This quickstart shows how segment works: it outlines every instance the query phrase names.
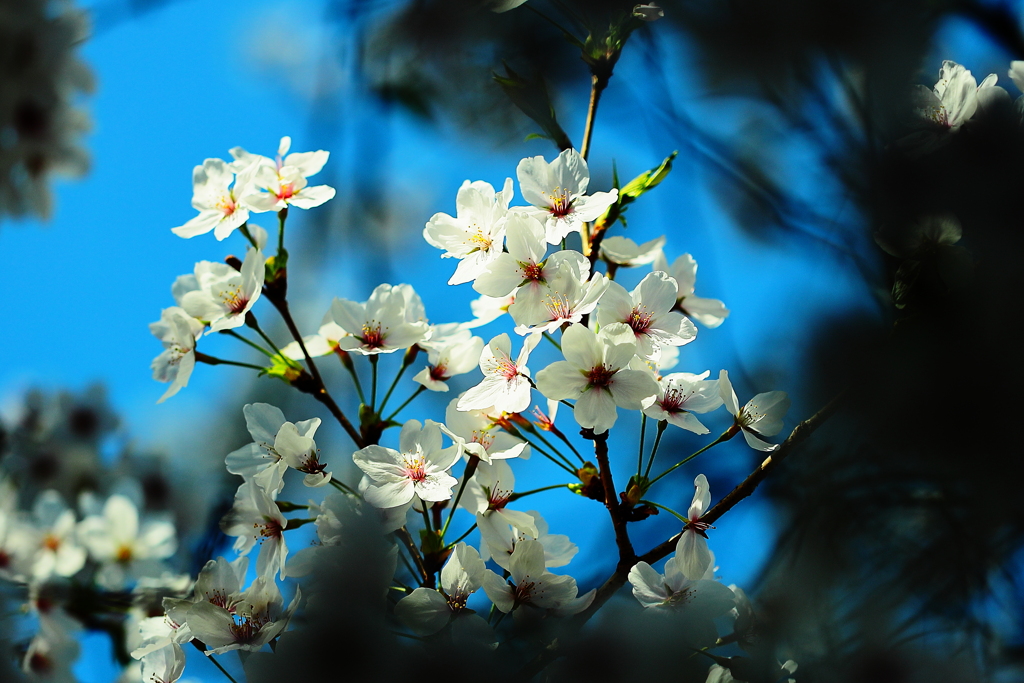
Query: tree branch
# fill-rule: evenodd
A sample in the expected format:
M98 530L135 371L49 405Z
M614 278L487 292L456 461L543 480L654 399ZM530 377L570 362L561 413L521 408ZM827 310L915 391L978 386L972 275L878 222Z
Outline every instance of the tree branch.
M742 482L716 504L700 520L711 523L717 520L743 499L751 495L758 485L788 457L794 448L808 437L837 410L847 392L843 390L825 406L811 417L798 424L779 448L768 457ZM563 643L586 623L603 605L607 600L625 584L630 570L635 563L641 561L651 564L663 558L673 551L681 534L677 534L638 558L628 566L623 566L620 547L620 561L615 571L598 590L590 607L575 617L560 637L558 642ZM521 670L522 680L529 680L561 655L562 647L556 646L547 648L540 653ZM607 446L603 449L605 459L601 464L602 482L607 461Z

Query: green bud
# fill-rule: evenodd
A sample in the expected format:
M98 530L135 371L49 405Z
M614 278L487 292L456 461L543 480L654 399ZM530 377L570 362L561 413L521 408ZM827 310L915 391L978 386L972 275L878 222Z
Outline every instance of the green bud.
M264 369L261 374L268 376L277 377L289 384L291 384L300 377L303 371L302 367L294 360L287 358L280 354L275 354L271 359L271 367Z

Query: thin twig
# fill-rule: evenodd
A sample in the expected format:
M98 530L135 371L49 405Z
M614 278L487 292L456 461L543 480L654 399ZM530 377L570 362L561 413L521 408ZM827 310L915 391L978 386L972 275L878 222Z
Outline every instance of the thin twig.
M358 432L344 414L329 393L317 367L309 353L298 329L290 313L287 300L276 297L268 297L281 315L293 337L301 349L304 357L317 386L317 390L311 394L319 401L326 406L352 439L358 448L362 448L367 445Z

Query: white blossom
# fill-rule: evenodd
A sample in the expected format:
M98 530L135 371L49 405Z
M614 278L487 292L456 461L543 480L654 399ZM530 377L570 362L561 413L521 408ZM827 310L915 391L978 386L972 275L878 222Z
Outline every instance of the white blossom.
M151 364L154 379L163 382L172 382L170 386L157 402L160 403L174 395L187 385L195 365L195 345L197 337L202 334L203 324L180 307L170 307L161 311L161 319L149 325L150 332L164 344L164 351L153 360Z
M456 218L444 213L436 213L425 226L423 234L425 240L434 247L444 250L442 257L459 259L459 263L448 283L454 285L472 281L493 261L503 252L506 213L513 194L512 182L510 178L505 181L503 190L497 193L489 183L481 181L465 181L458 191L456 202Z
M417 420L410 420L403 425L400 436L400 451L376 445L367 446L353 454L354 463L373 481L365 493L366 501L379 508L391 508L405 504L416 498L425 501L440 501L450 499L457 480L447 472L462 454L461 444L442 449L442 434L437 423L429 420L422 426Z
M768 452L776 450L779 446L762 441L763 436L776 436L783 428L782 418L791 404L785 392L774 391L758 394L740 409L737 397L726 371L722 370L719 377L719 387L721 396L726 407L734 417L735 427L741 430L746 441L754 449Z
M544 223L547 242L557 245L570 233L579 231L583 223L597 219L617 199L618 190L587 194L590 178L587 161L574 149L565 149L550 164L541 156L522 159L517 167L517 176L524 199L532 206L513 209L535 216Z
M537 373L537 389L546 397L553 400L575 399L574 415L580 426L602 433L611 428L617 419L616 406L639 411L644 399L658 394L657 382L646 372L627 368L636 351L636 340L632 328L622 323L613 323L602 327L597 334L581 324L571 325L562 335L562 352L566 360L556 362Z

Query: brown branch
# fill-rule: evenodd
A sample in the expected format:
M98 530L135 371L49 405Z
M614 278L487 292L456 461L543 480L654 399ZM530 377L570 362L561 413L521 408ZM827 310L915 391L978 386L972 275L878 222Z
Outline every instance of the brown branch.
M410 533L405 526L403 526L394 532L403 543L414 561L418 570L421 574L421 584L426 587L430 582L430 576L425 567L423 560L415 543Z
M598 461L601 482L605 498L605 504L612 522L619 558L616 572L624 569L627 573L636 562L636 555L628 534L627 523L622 511L620 503L613 480L608 454L608 431L597 435L590 429L582 429L581 436L594 442L595 455Z
M808 437L829 417L834 413L845 397L845 389L814 415L796 426L785 441L742 482L716 504L700 520L710 523L717 520L743 499L751 495L760 483L786 459L794 448ZM623 567L621 560L614 572L597 591L594 600L588 608L573 619L559 639L563 643L570 636L581 628L626 582L629 571L636 562L643 561L651 564L663 558L673 551L681 534L677 534L635 560L633 564ZM551 647L542 651L520 671L522 680L529 680L561 655L562 647Z
M345 430L359 449L367 445L363 438L347 418L329 393L316 365L306 347L301 334L291 315L286 298L271 295L270 290L265 290L267 297L280 313L293 338L301 349L308 366L316 383L315 390L308 392L328 409Z

